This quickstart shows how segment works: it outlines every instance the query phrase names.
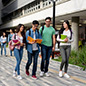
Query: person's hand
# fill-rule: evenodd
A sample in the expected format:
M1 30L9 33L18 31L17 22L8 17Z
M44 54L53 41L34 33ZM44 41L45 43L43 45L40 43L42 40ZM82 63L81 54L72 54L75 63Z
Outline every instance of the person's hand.
M7 42L2 42L5 43Z
M53 46L52 51L55 51L55 47L54 48Z
M36 42L34 41L30 42L29 40L30 45L31 44L34 44Z
M68 42L68 38L66 38L65 37L64 42Z
M24 46L24 43L21 43L20 46Z
M20 41L16 42L18 43L14 43L14 47L15 46L18 44L20 44Z

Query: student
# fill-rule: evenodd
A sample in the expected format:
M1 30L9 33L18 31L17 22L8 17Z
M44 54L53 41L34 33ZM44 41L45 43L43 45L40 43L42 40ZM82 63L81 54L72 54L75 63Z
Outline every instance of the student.
M14 34L12 29L10 29L10 34L8 36L8 41L9 43L12 39L13 34ZM10 49L10 56L12 56L12 51Z
M20 64L22 59L23 53L23 48L25 41L25 30L24 32L25 29L23 24L19 24L17 27L16 32L13 36L12 38L13 44L15 47L14 51L14 55L16 58L17 63L14 71L13 72L13 77L17 76L18 79L22 79L21 75L20 74ZM18 40L18 42L14 42L13 40ZM16 74L16 72L17 72L17 73Z
M37 62L40 49L39 48L39 44L35 43L35 41L31 42L27 40L28 36L32 37L34 39L41 39L41 35L37 29L39 24L40 23L36 20L35 19L32 23L32 28L28 30L27 29L26 36L27 48L28 60L26 66L26 73L29 77L29 68L32 62L32 55L33 57L33 67L32 74L32 78L37 79L36 75L37 67Z
M65 20L63 24L63 28L59 31L59 35L57 37L57 41L61 42L60 43L60 50L62 58L62 61L60 66L59 77L62 77L63 75L62 70L64 65L64 77L68 78L71 77L67 74L68 66L68 62L71 50L71 42L73 42L73 34L70 27L69 22L68 20ZM66 38L62 40L61 38L61 34L68 36Z
M3 46L4 48L4 55L7 56L6 53L6 46L7 40L6 33L4 31L3 34L1 37L1 56L3 53Z
M51 18L49 17L48 16L45 20L45 25L44 26L40 28L39 32L40 32L42 36L42 41L43 39L41 46L42 59L41 64L41 71L40 76L43 76L45 72L46 77L47 76L49 76L48 69L50 56L53 50L54 52L55 48L55 30L51 25L50 27L51 22Z

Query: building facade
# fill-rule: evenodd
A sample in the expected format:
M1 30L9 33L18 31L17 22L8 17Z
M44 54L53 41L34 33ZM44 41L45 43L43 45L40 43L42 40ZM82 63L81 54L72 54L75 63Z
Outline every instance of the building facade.
M44 19L48 16L53 17L53 5L52 0L1 0L3 5L3 8L1 10L1 19L0 21L3 23L0 23L0 31L3 30L8 30L10 28L14 28L20 23L24 24L26 27L30 27L31 25L31 23L34 19L39 21L41 25L44 23ZM86 39L86 14L85 16L86 12L86 0L55 0L56 2L56 11L55 16L56 14L55 18L56 16L55 20L56 28L57 29L59 30L61 27L62 22L65 20L69 20L72 28L72 30L74 34L74 42L72 44L72 49L77 50L78 50L78 42L80 37L81 39L81 37L85 39Z

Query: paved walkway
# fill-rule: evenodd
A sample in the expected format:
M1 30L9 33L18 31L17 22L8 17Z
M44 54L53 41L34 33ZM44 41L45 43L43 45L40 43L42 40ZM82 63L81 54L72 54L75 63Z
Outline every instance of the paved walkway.
M59 78L58 74L59 70L60 62L55 62L57 61L50 60L50 64L49 69L50 77L41 77L39 76L40 72L40 66L41 58L38 59L38 64L37 75L38 79L36 80L32 79L31 75L32 71L32 66L31 64L30 70L30 74L29 78L27 75L26 77L25 70L25 66L27 61L27 57L26 50L24 50L23 61L22 59L21 66L21 76L24 78L21 80L16 79L18 78L12 77L12 74L16 64L16 60L15 57L13 57L7 56L9 57L0 56L0 86L86 86L86 71L83 71L78 68L78 67L71 65L69 65L69 67L68 74L72 77L69 79L67 79L63 77L64 78ZM7 54L9 54L9 49L8 52Z

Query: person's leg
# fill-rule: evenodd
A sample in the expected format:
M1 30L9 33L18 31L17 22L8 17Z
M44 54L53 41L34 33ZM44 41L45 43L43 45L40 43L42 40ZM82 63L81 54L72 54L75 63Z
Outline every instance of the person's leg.
M20 61L19 50L15 48L14 51L14 55L16 58L17 63L15 69L16 72L17 70L17 74L20 75L20 68L19 64L20 66Z
M45 65L46 54L46 50L47 50L46 46L42 45L41 49L42 47L42 51L40 52L42 52L42 56L41 65L41 71L44 72L45 71L44 67L45 69L44 63Z
M23 47L21 47L20 50L19 54L20 56L20 64L22 59L23 53Z
M30 64L31 66L32 60L32 54L31 53L27 51L28 56L28 60L26 64L26 71L28 71Z
M60 71L62 71L64 64L66 61L66 54L65 47L61 46L60 48L60 52L62 57L62 61L60 67Z
M37 68L37 64L39 52L37 49L37 51L33 51L33 57L34 55L33 60L33 65L32 76L35 75L36 75Z
M45 69L45 73L49 71L48 70L49 62L52 51L52 47L47 47L46 58Z
M67 57L66 55L66 60L65 65L64 72L67 73L68 67L69 58L71 50L71 46L67 46L66 53Z
M4 54L6 57L6 42L4 45Z
M3 53L3 44L1 44L1 56Z
M10 56L12 56L12 51L10 49Z

